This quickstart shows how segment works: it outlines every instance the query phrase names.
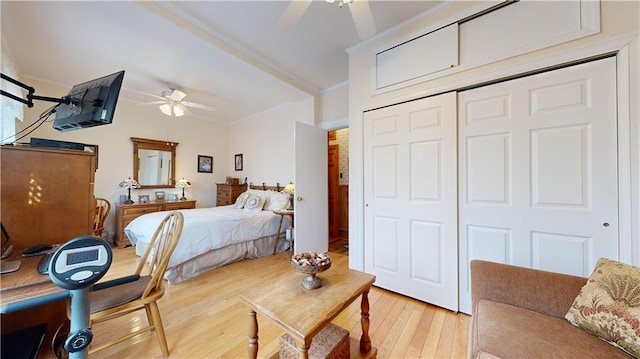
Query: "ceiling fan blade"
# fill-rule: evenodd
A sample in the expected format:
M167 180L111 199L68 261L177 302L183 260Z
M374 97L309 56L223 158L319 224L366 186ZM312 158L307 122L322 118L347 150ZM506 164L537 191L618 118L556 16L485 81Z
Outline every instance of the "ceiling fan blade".
M291 2L278 22L279 26L284 29L288 29L292 27L296 24L311 4L312 0L292 0Z
M135 93L147 96L150 96L155 98L159 100L163 100L163 102L166 102L166 99L163 97L148 93L135 90L128 88L124 90L127 91L129 91Z
M188 96L185 93L179 90L173 89L173 90L169 96L167 97L169 97L175 101L181 101L184 97Z
M183 105L189 107L197 108L209 111L216 111L216 108L214 107L209 106L195 103L185 101L181 101L183 102L179 102Z
M363 40L365 40L373 36L376 32L376 28L374 20L368 0L354 0L349 6L350 12L360 38Z

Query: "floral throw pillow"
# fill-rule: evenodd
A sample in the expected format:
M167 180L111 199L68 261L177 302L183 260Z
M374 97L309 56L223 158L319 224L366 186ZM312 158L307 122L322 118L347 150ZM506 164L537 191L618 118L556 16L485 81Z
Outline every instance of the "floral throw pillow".
M574 325L626 351L636 357L640 357L640 268L607 259L599 259L593 272L585 285L581 290L565 317L570 322Z

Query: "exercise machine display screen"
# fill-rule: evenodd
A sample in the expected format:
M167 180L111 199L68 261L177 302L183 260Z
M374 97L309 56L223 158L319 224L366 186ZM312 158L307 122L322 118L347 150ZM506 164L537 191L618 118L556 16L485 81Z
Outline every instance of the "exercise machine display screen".
M91 249L93 250L79 251L81 252L69 253L67 256L67 266L71 266L71 265L83 263L94 262L98 260L99 249Z
M53 282L60 287L71 290L81 288L94 283L104 275L111 263L112 255L111 250L107 243L100 239L89 236L76 238L66 243L55 252L51 261L49 274Z

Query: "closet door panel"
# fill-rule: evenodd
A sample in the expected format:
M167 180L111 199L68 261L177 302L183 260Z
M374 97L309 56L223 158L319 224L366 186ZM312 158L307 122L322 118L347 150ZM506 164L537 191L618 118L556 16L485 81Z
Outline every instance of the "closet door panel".
M456 132L456 117L455 94L451 93L367 112L364 119L365 211L365 271L377 276L375 285L456 311L458 306L457 281L457 229Z
M458 96L459 120L459 162L460 202L459 206L461 310L468 313L470 309L469 277L468 264L471 259L483 259L556 272L588 277L599 257L619 259L618 251L616 73L614 57L460 92Z

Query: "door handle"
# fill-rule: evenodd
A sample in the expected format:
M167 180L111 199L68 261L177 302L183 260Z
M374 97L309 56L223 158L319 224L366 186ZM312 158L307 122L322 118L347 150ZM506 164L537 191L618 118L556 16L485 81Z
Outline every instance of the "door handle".
M297 196L296 199L297 201L301 201L304 199L300 196Z

